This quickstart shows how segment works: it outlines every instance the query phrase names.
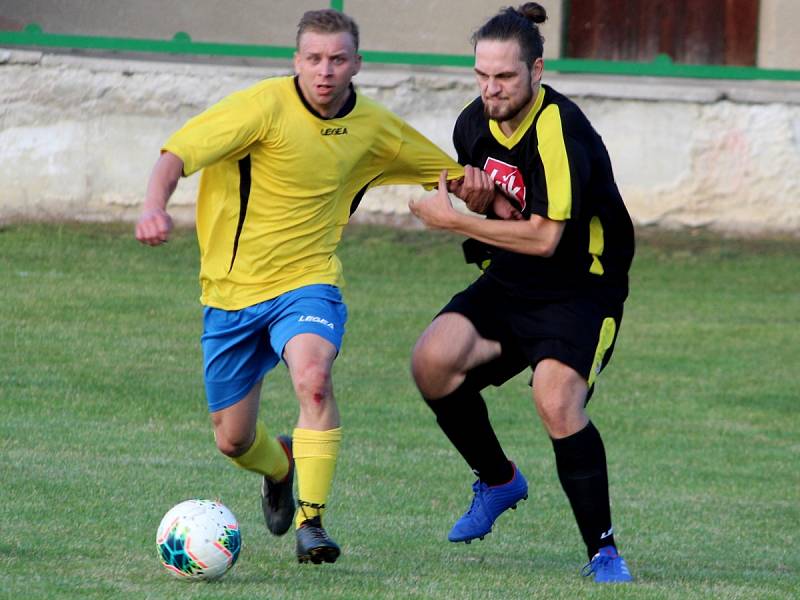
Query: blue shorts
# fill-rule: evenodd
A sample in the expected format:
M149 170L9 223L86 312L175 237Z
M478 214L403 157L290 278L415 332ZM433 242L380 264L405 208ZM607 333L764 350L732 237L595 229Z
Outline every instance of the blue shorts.
M241 400L264 375L278 364L282 357L284 348L290 339L299 334L312 333L326 339L340 350L347 317L347 309L338 288L332 285L316 284L299 288L267 301L239 310L229 311L211 307L204 308L204 332L201 339L204 358L204 376L209 412L215 412L228 407Z

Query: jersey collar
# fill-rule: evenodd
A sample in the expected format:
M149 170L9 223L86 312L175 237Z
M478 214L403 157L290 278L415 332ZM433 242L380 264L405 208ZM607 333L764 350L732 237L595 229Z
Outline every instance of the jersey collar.
M540 87L536 100L526 116L511 136L507 137L502 131L498 122L492 119L489 120L489 128L496 141L508 149L510 149L518 143L530 127L541 108L544 100L545 92L544 85Z
M294 85L298 96L306 109L315 116L320 119L325 120L340 118L344 117L352 111L356 103L356 91L354 86L351 82L349 86L350 92L349 97L345 103L337 113L337 114L331 117L324 117L317 112L306 100L299 86L298 78L296 75L293 79Z

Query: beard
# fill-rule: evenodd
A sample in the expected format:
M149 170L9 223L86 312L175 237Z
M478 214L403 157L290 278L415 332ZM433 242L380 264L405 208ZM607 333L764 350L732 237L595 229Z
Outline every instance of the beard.
M526 107L533 97L533 92L530 85L526 86L527 93L522 97L512 102L508 102L500 105L491 106L484 100L484 115L488 118L500 122L508 121L513 119L519 114L522 109Z

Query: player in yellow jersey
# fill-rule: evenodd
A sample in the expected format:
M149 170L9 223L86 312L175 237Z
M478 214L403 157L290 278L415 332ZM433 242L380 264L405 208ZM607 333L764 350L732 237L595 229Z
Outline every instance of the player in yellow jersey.
M262 505L268 530L277 535L286 533L295 519L299 562L335 562L341 551L321 525L342 435L330 373L341 344L348 312L341 298L342 268L335 251L347 221L368 187L398 183L436 185L441 169L449 169L452 177L459 177L464 170L445 153L388 110L358 93L350 81L360 68L358 27L350 17L330 9L305 13L298 26L295 76L269 79L230 96L194 118L167 140L151 175L136 232L138 241L155 247L167 241L173 225L165 206L181 177L203 170L197 201L196 225L201 257L201 301L204 306L203 354L205 386L217 447L237 465L262 475ZM258 417L262 379L282 359L287 366L301 410L292 436L271 437ZM296 511L292 489L295 471L299 491Z

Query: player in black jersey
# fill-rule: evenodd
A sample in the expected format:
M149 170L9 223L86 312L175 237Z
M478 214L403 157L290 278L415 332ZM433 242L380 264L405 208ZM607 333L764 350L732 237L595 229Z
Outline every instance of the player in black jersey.
M547 18L544 9L534 2L503 10L474 33L475 69L481 96L465 108L455 124L454 141L460 163L466 165L464 181L448 187L474 211L488 214L486 219L454 210L443 173L437 195L410 203L411 211L429 227L466 234L465 255L484 270L480 278L450 301L421 336L413 352L412 373L420 392L434 412L441 428L477 475L471 507L457 522L447 538L455 542L484 538L499 515L527 496L527 482L520 471L506 456L491 425L480 391L490 384L499 385L528 367L532 368L533 400L553 444L559 479L571 505L590 558L583 572L599 582L626 582L632 579L615 543L610 512L606 459L601 436L584 411L597 376L611 357L628 291L628 274L634 251L633 227L614 180L609 157L601 139L579 108L570 100L541 82L543 41L537 26Z

